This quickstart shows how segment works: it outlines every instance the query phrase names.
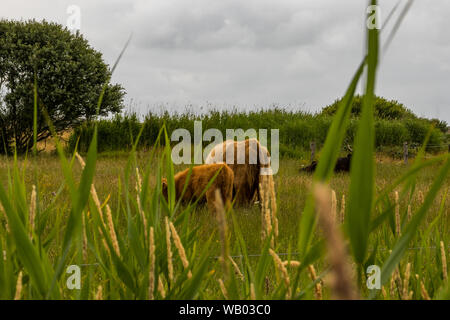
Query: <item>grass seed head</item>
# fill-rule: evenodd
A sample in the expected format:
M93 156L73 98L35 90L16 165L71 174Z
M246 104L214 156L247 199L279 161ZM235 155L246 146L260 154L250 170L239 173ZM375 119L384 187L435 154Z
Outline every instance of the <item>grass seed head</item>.
M336 299L351 300L358 298L354 284L351 267L348 263L348 256L343 238L336 226L335 221L333 221L331 213L331 205L330 188L326 185L318 183L314 188L314 193L317 211L319 216L319 223L324 233L328 254L328 259L331 266L332 292Z
M168 270L169 282L172 283L173 281L174 274L173 265L173 258L171 246L171 232L170 230L168 217L166 215L165 220L166 238L167 254Z
M269 249L269 252L273 259L277 268L281 274L287 290L286 296L287 300L291 298L291 294L290 279L288 272L285 266L282 261L276 253L271 249Z
M382 286L381 290L383 297L383 299L387 300L387 293L384 286Z
M20 271L18 275L17 281L16 284L16 288L14 300L20 300L22 295L22 284L23 286L22 279L22 271Z
M427 300L431 300L431 299L427 291L423 282L421 281L420 280L421 294L423 298L423 299Z
M252 300L256 300L256 296L255 292L254 283L250 283L250 299Z
M445 248L444 243L443 241L440 241L440 248L441 254L442 268L443 278L445 282L448 280L447 263Z
M340 215L340 223L343 224L345 219L346 202L345 195L344 193L342 196L341 204Z
M116 254L120 257L120 250L119 245L116 234L113 221L112 216L111 210L108 204L106 204L106 212L108 223L110 234L114 250L115 250Z
M400 211L399 198L399 194L397 190L395 193L395 219L396 231L396 235L399 236L401 235L401 224Z
M83 243L82 250L83 260L86 264L87 263L88 257L87 246L88 246L87 242L86 225L86 220L84 211L82 214L82 229Z
M163 299L165 299L166 293L163 282L162 281L162 277L160 274L158 277L158 291Z
M336 192L333 190L331 190L331 214L333 221L336 221L337 213L337 203Z
M154 299L154 293L155 273L155 258L156 260L155 254L154 231L153 227L150 227L149 248L149 264L150 262L149 269L149 299L152 300Z
M411 221L412 217L412 208L410 204L408 206L407 212L408 222Z
M95 300L103 300L103 290L102 285L99 285L97 289L97 291L95 295Z
M175 246L177 249L183 265L185 269L189 269L189 262L186 256L185 250L180 238L172 222L168 222L171 230L172 237L174 241ZM190 270L188 273L188 278L192 278L192 274Z
M318 281L315 285L315 294L316 300L322 300L323 295L322 294L322 286L320 281ZM308 268L311 279L313 282L317 280L317 277L315 269L313 265L309 265Z
M237 274L241 281L244 281L244 275L243 275L235 261L230 257L232 256L228 256L229 259L234 269L236 274Z
M411 265L412 264L408 263L407 264L405 271L403 282L403 290L402 299L405 300L409 300L409 281L410 277Z
M221 291L225 299L225 300L229 300L228 292L227 292L226 288L222 279L218 279L219 284L220 288Z
M0 201L0 214L1 212L4 216L5 222L5 228L8 233L10 233L9 225L8 224L8 220L6 212L3 207Z
M290 261L283 261L283 265L286 267L291 267L296 268L300 267L301 263L298 261L292 260L288 260Z
M33 184L32 188L29 213L30 233L30 239L32 238L33 230L34 230L36 211L36 197L37 199L36 190L36 186L34 185Z

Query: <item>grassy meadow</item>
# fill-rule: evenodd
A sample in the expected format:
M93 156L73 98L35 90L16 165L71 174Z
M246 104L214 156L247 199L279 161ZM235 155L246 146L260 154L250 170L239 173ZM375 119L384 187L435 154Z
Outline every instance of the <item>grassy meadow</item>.
M72 148L67 149L55 138L56 154L39 154L37 150L37 116L41 114L37 94L38 80L34 84L34 142L27 155L0 157L0 299L384 299L450 299L449 267L450 157L446 151L430 153L428 146L436 143L445 146L442 133L429 123L420 125L420 132L414 130L419 145L408 165L377 152L376 86L382 29L368 28L365 54L332 114L323 121L327 128L312 125L311 132L320 132L319 159L315 173L311 176L298 171L308 160L307 151L282 154L279 173L261 182L262 198L260 205L226 210L218 201L215 215L193 202L183 207L175 201L174 173L183 168L172 164L169 136L171 128L160 122L150 133L141 126L134 132L128 128L107 136L111 143L134 140L121 151L102 148L105 121L95 121L90 124L84 137L72 139ZM346 141L351 127L353 155L350 174L334 174L334 167ZM302 137L302 127L307 121L293 119L294 145L308 146L311 136ZM401 137L412 136L402 128L404 121L383 120L385 138L392 136L388 132L399 132ZM351 113L357 85L361 81L365 84L359 117L352 118ZM410 0L400 13L384 47L390 43L410 5ZM270 111L259 118L264 121L255 128L270 128ZM168 200L162 196L160 180L164 176L168 182ZM141 139L155 143L147 152L138 148ZM289 129L289 114L281 114L284 118L280 131ZM246 127L241 122L224 122L226 128ZM58 136L47 114L43 112L53 136ZM281 133L284 145L289 150L289 134ZM187 119L180 127L191 128L193 119ZM98 102L97 115L102 101L104 89Z
M425 220L418 229L416 240L409 244L404 257L398 267L398 281L393 275L394 283L385 284L378 298L383 299L424 299L426 294L435 298L444 279L444 268L440 245L441 240L446 246L444 250L448 257L450 203L446 198L450 185L450 176L447 176L441 189L432 204ZM66 222L70 213L70 195L67 188L61 189L64 184L60 159L54 155L42 155L35 159L19 158L16 164L23 179L28 203L33 183L38 186L37 206L42 214L36 218L36 224L42 229L39 238L49 255L50 263L56 264L60 250L63 245ZM300 217L312 184L312 175L298 172L302 161L284 157L280 162L280 170L274 178L277 203L277 213L279 233L274 246L281 259L298 261L297 243ZM186 255L193 265L198 261L206 260L204 268L205 276L197 291L192 297L200 299L222 299L226 297L221 289L218 280L225 277L219 259L221 255L221 240L218 222L214 214L209 213L206 206L199 206L190 212L182 229L187 233L195 231L194 245L186 246ZM127 153L107 153L98 155L93 183L101 203L107 202L110 206L117 236L123 243L120 249L126 251L125 244L129 235L126 208L124 208L123 185L128 159ZM262 240L263 223L260 209L257 204L247 208L237 208L233 210L234 223L230 212L227 216L228 236L230 255L244 276L247 262L256 270L259 266L264 244ZM132 298L146 298L123 288L114 290L112 275L104 269L107 261L100 262L94 248L81 259L82 290L70 290L63 285L68 275L62 275L59 298L69 299L82 298L97 299L100 285L103 299ZM397 239L395 219L395 195L392 191L376 211L387 212L386 222L372 233L369 247L371 264L382 265ZM329 263L324 255L312 262L316 275L320 275L321 295L315 290L310 271L305 271L300 275L296 294L303 299L332 298L329 269ZM399 199L398 206L403 228L411 218L408 214L408 205L413 211L423 203L423 197L431 187L440 162L418 173L415 182L417 191L410 199L408 195ZM376 163L376 188L379 193L392 181L403 175L411 166L379 154ZM343 173L333 177L329 185L336 193L336 224L341 227L346 217L342 215L343 197L348 198L350 176ZM283 278L276 266L267 265L260 298L277 298ZM141 172L146 167L157 168L162 151L158 151L158 157L152 159L150 152L137 152L136 165ZM250 299L250 289L233 268L237 280L236 299ZM3 157L0 166L0 181L7 181L14 164L14 159ZM175 273L182 277L184 268L174 246L173 255ZM75 182L80 182L82 167L74 161L72 171ZM17 273L10 280L10 296L5 291L2 298L11 298L15 293ZM157 170L150 170L148 178L150 190L156 188ZM236 232L241 232L246 248L248 262L244 260ZM132 175L129 182L131 199L136 199L136 175ZM102 252L102 245L94 242L100 241L88 232L86 240L87 247L99 245ZM2 248L8 247L8 239L5 235L5 219L1 220ZM166 295L170 288L161 266L160 275ZM360 279L359 295L368 296L364 279ZM23 290L22 298L36 298L34 290ZM288 275L294 279L298 267L288 268ZM317 229L313 237L317 240L323 237L323 230ZM144 271L137 267L135 276L145 278ZM352 277L357 278L356 265L351 263ZM404 278L408 263L410 270L409 281ZM161 216L155 224L164 226L164 220ZM206 246L208 250L204 257L199 249ZM133 219L137 219L136 208L131 208ZM24 278L24 287L30 286L29 279ZM175 166L175 173L187 166ZM156 298L162 298L161 292L157 290ZM408 296L404 296L406 280ZM76 253L69 264L77 260ZM84 218L90 220L89 210ZM241 230L234 230L235 222ZM164 246L164 241L155 245Z

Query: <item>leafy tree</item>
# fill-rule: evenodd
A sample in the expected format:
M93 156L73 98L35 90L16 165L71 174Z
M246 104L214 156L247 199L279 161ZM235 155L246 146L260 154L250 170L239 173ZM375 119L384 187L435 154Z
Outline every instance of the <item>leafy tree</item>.
M388 100L384 98L380 97L376 97L374 102L375 116L380 119L398 120L403 119L413 119L417 118L411 111L402 104L397 101L393 100ZM363 96L355 96L352 105L352 111L351 109L352 116L356 117L360 116L363 99ZM337 100L332 104L322 109L322 114L327 115L334 115L336 112L339 104L341 100Z
M374 102L375 116L377 119L392 120L417 120L416 124L420 122L430 124L445 134L448 132L448 125L446 121L435 119L419 118L410 110L401 103L394 100L388 100L382 97L376 97ZM351 113L353 117L358 117L360 116L363 98L362 96L355 96L352 105ZM335 114L341 100L336 100L334 103L322 109L321 114L331 116Z
M123 87L117 84L110 84L111 72L102 59L102 54L91 47L80 33L75 34L58 24L49 22L0 20L0 153L10 152L15 145L17 152L24 152L33 145L34 83L36 79L38 100L37 137L38 142L51 136L43 110L47 112L57 132L62 132L86 120L90 121L96 117L99 97L104 86L105 90L103 101L99 109L99 116L104 116L110 113L118 113L123 107L123 97L125 93Z

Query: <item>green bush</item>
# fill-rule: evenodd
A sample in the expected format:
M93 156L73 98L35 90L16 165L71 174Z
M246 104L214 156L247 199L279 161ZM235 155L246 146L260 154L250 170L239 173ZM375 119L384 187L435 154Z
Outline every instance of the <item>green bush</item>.
M131 150L133 138L137 136L142 124L140 123L135 115L126 116L116 115L112 120L101 120L96 122L98 125L98 138L101 142L98 147L99 152L122 150ZM87 152L88 147L93 136L94 128L94 123L84 123L84 124L76 128L70 137L68 145L69 150L74 150L76 144L79 138L78 149L82 152Z
M411 111L398 101L394 100L388 100L384 98L380 97L375 97L374 104L374 114L376 118L383 119L397 120L404 119L413 119L417 118ZM363 96L355 96L352 105L351 115L355 117L359 117L361 110L363 100ZM342 99L338 99L331 105L326 107L322 110L322 114L330 116L335 114Z
M221 131L225 139L226 129L273 129L279 129L280 139L280 155L294 157L309 149L311 141L315 141L319 149L324 144L333 117L321 114L315 115L298 112L290 112L279 109L255 111L247 113L234 111L214 111L206 115L195 115L191 113L177 114L170 114L166 112L159 115L150 112L141 122L134 114L117 116L112 119L98 121L99 152L131 149L133 141L142 127L144 127L138 146L140 148L149 148L156 140L160 129L165 123L169 136L176 128L183 128L189 131L192 138L194 134L194 120L202 120L202 128L203 132L211 128L216 128ZM400 150L406 140L412 147L422 144L425 137L430 128L429 120L414 118L392 120L377 118L375 122L376 144L377 150L383 150L383 147L394 147ZM93 123L83 125L74 130L69 142L69 150L73 151L79 137L79 150L85 153L92 138L93 130ZM428 151L440 151L446 149L446 137L439 128L434 128L431 133ZM357 128L357 118L352 118L346 132L346 142L352 145Z

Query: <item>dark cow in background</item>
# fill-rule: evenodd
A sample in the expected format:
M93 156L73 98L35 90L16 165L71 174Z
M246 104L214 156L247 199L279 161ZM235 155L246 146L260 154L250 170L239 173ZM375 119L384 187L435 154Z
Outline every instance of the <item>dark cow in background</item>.
M335 172L350 172L351 161L352 157L352 153L349 153L346 157L338 158L336 165L334 169ZM309 172L311 173L315 171L318 163L317 161L313 161L310 165L302 167L300 170L302 172Z
M334 171L337 172L350 172L351 161L352 157L352 153L350 153L346 156L348 157L338 158Z

